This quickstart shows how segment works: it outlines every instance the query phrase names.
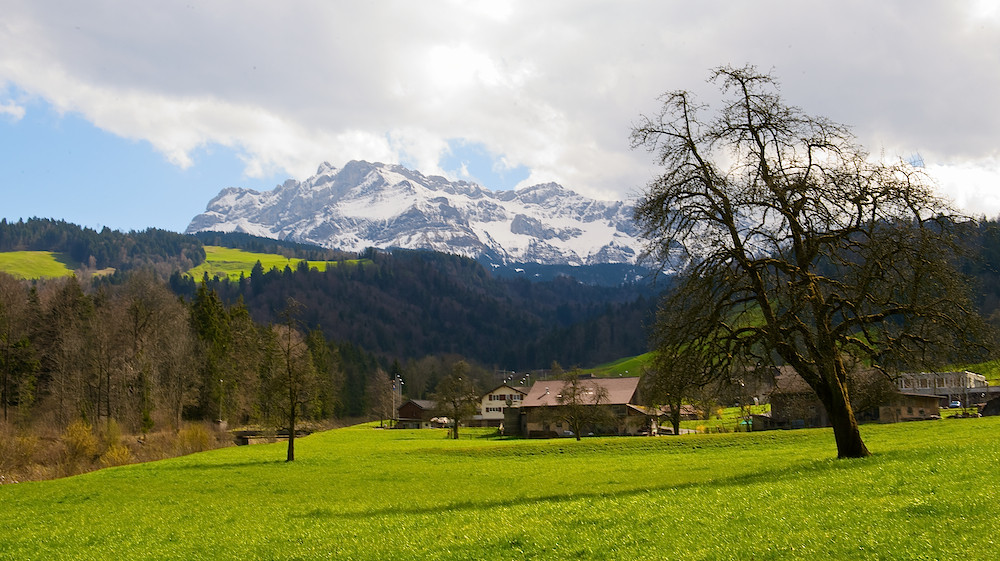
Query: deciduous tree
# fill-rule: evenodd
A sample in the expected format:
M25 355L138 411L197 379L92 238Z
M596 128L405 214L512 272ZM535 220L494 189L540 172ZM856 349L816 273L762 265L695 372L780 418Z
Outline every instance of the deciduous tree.
M665 266L681 270L675 287L662 304L658 330L659 348L689 347L705 354L711 376L727 376L742 363L781 361L792 366L816 393L831 418L839 457L860 457L870 454L859 433L848 393L848 366L854 356L888 372L912 359L942 360L941 350L964 345L978 319L966 296L965 285L952 264L957 246L953 234L961 221L936 194L920 171L905 164L887 164L870 157L843 126L788 105L777 92L776 80L751 66L717 68L711 75L725 101L712 119L688 91L664 94L659 114L642 118L632 131L632 145L651 151L665 171L649 183L634 214L649 244L649 254Z
M285 410L289 434L286 461L290 462L295 460L294 450L296 426L301 411L315 396L315 371L310 352L304 337L295 325L300 306L294 299L289 298L282 313L284 324L274 326L280 357L282 372L281 381L285 396Z
M451 421L450 437L454 439L459 439L459 427L462 422L476 413L478 407L480 395L470 377L470 369L468 364L462 360L453 365L451 373L438 383L433 399L437 402L437 409L439 413L448 417Z
M574 369L561 376L564 382L556 397L556 406L549 412L554 418L565 423L573 433L576 440L580 440L585 428L601 426L613 420L611 416L603 405L608 403L609 397L607 390L602 386L589 379L582 378L579 369Z

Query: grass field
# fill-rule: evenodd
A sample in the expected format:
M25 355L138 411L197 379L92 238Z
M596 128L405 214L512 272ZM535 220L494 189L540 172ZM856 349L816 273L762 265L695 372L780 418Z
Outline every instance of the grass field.
M0 487L0 559L838 559L995 559L1000 543L996 472L1000 456L1000 418L862 427L873 458L838 461L829 429L651 438L631 437L524 441L487 438L485 431L468 430L461 441L445 440L443 430L395 431L356 427L315 434L298 441L296 463L284 463L284 444L231 448L158 462L114 468L66 479Z
M583 372L605 377L610 376L641 376L643 369L652 359L652 353L646 353L641 355L630 357L626 357L613 362L600 365L590 369L583 370Z
M206 253L206 261L200 265L189 270L187 274L200 281L206 271L210 277L218 276L223 277L227 276L232 280L238 280L241 274L249 277L255 264L259 260L266 272L274 268L283 269L287 265L294 270L302 260L298 259L290 259L277 254L256 253L237 249L214 246L204 246ZM357 263L358 259L344 262L309 262L311 267L322 271L331 266L337 266L343 263Z
M45 277L58 277L71 275L79 265L73 261L65 254L46 251L15 251L13 252L0 252L0 270L19 278L26 279L35 279Z

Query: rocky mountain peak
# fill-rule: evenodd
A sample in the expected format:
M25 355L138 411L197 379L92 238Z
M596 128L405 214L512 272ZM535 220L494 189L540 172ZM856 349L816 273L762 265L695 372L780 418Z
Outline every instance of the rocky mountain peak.
M397 165L352 160L339 169L327 162L320 164L315 175L302 181L290 180L270 191L260 192L248 189L226 188L210 201L205 212L195 217L186 231L234 231L358 252L367 247L429 249L479 258L485 257L502 261L559 265L585 265L603 263L634 263L641 246L632 219L632 206L621 201L602 201L586 198L556 183L539 184L514 191L492 191L477 184L431 176Z

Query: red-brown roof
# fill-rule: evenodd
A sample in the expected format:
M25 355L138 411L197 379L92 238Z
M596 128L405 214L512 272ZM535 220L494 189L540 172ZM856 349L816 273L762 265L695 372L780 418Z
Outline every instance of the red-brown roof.
M585 387L590 386L598 386L604 388L607 392L607 400L602 402L602 404L614 405L631 403L635 397L637 392L639 381L638 377L621 377L617 378L588 378L580 380L580 384ZM521 407L548 406L559 405L558 397L568 382L564 380L543 380L534 383L527 395L522 401Z
M505 387L515 391L523 395L527 394L529 388L521 386L514 386L510 384L504 383L488 391L483 394L484 396L494 392L500 389Z

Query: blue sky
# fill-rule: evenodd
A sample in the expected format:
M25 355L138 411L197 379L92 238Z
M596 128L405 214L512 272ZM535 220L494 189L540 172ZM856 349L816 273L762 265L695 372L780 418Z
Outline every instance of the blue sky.
M34 216L60 218L91 227L183 229L220 189L230 186L267 190L289 178L306 179L325 161L339 167L354 159L403 164L425 173L475 181L494 191L554 181L584 195L605 200L629 200L657 171L648 153L629 149L628 132L640 115L656 112L659 94L683 88L704 97L709 68L750 63L776 74L787 102L849 126L873 154L906 159L919 152L930 175L958 207L976 214L1000 215L1000 103L1000 6L994 0L805 2L782 0L717 4L639 0L624 4L594 0L449 0L362 2L278 3L265 0L123 3L112 0L5 0L0 37L0 216L12 220Z
M194 216L204 211L206 204L223 188L232 186L268 191L289 178L280 172L261 177L249 177L244 172L245 164L237 150L219 144L200 148L191 153L192 164L185 168L171 163L147 141L126 139L98 128L76 113L61 114L45 101L36 100L24 106L23 118L0 114L0 186L3 193L2 217L12 220L34 217L62 219L96 229L106 226L121 230L140 230L150 227L183 231ZM528 169L520 165L508 169L483 146L458 139L449 141L449 151L442 160L443 168L451 172L453 178L476 182L495 190L510 189L528 177ZM416 162L402 161L403 165L417 167Z
M243 163L232 149L216 146L198 150L192 156L195 164L185 169L169 162L146 141L126 139L101 130L77 114L61 115L45 102L37 101L26 106L23 119L0 116L0 184L3 194L2 216L10 220L33 217L62 219L95 229L105 226L121 230L138 230L153 227L182 232L192 217L203 211L208 200L225 186L241 186L260 190L273 188L283 177L248 178L243 176Z

